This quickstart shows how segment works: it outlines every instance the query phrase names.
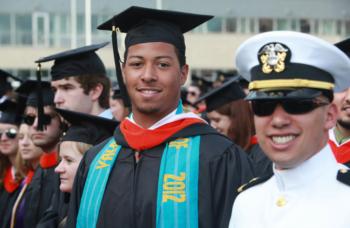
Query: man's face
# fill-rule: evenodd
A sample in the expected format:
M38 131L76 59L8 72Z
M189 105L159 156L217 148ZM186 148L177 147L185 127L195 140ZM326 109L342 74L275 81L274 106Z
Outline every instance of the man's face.
M46 128L42 131L38 131L37 129L38 123L37 112L37 108L31 107L27 107L26 114L24 115L35 117L34 123L30 126L29 131L30 136L33 142L36 146L40 147L46 152L52 152L46 150L50 149L54 149L59 140L59 139L61 135L61 131L60 124L61 124L59 116L55 113L52 107L47 106L45 107L44 108L44 113L49 116L51 117L51 119L50 124L46 125Z
M83 89L80 84L76 80L74 76L50 82L55 94L54 98L54 102L56 107L84 113L91 113L93 102L91 97L89 94L85 94Z
M0 134L1 132L0 139L0 153L4 154L6 156L12 156L16 155L18 148L18 128L16 125L5 123L0 123Z
M125 78L126 86L132 102L132 110L135 118L138 116L147 116L158 120L168 114L176 108L180 97L180 88L185 82L187 77L188 69L187 65L180 67L174 46L170 44L161 42L153 42L151 43L147 43L137 44L129 47L126 61L123 67L123 71Z
M187 101L188 101L192 104L199 99L201 93L200 89L196 86L189 86L189 88L187 90Z
M326 145L328 138L328 130L334 126L336 119L337 110L334 104L319 107L305 114L288 114L279 104L272 114L267 116L254 116L257 137L261 147L265 153L276 165L276 169L286 169L296 167L304 161L308 159L322 149Z
M334 102L336 105L338 109L338 123L343 127L348 130L350 130L350 87L342 92L334 94Z

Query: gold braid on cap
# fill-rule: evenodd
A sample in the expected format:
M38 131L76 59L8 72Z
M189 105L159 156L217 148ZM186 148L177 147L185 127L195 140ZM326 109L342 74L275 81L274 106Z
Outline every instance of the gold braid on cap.
M262 80L254 81L249 83L249 90L269 89L278 88L282 88L280 89L293 87L302 88L300 87L309 88L321 89L332 90L334 87L334 83L313 80L303 79L277 79L273 80L269 79L271 80Z

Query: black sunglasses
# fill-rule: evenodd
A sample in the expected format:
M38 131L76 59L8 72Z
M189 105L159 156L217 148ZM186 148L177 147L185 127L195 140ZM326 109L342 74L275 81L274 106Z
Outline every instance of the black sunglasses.
M281 105L285 112L296 115L301 114L305 114L319 107L329 104L329 102L316 100L314 99L297 100L291 99L293 100L253 100L252 103L252 109L254 114L258 116L267 116L272 114L277 106L277 105Z
M9 139L12 139L16 138L17 134L17 130L15 128L11 128L3 131L0 131L0 139L2 136L4 132Z
M23 118L24 123L25 123L30 126L31 126L35 123L34 122L37 117L38 116L30 115L25 115ZM51 122L52 118L56 117L54 116L52 116L47 114L43 114L43 124L45 125L49 125Z

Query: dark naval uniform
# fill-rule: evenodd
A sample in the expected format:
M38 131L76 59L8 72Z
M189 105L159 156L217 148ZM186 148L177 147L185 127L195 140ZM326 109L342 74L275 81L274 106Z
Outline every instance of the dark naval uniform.
M96 227L121 227L125 228L132 227L156 227L157 188L159 175L160 163L166 142L153 148L142 151L140 160L136 163L135 156L135 151L129 147L118 126L114 136L116 141L122 148L109 177L102 201ZM201 134L199 167L198 208L199 227L227 227L230 217L232 205L236 196L235 191L245 180L252 176L251 166L245 153L228 139L218 133L207 124L195 124L181 130L168 139L167 143L179 137L187 137ZM77 174L71 200L68 222L68 227L75 227L79 206L90 164L96 155L103 148L105 142L89 150L80 164Z

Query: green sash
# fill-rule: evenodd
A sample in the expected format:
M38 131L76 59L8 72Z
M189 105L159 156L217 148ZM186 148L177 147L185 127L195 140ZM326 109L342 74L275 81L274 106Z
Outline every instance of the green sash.
M181 228L198 228L198 188L199 166L199 156L200 136L194 136L196 137L182 138L169 142L166 146L162 156L158 184L156 220L156 228L168 227ZM111 139L99 153L95 158L90 166L82 197L77 220L77 227L82 228L92 227L95 228L97 223L101 204L108 179L121 147L115 143L114 139Z

